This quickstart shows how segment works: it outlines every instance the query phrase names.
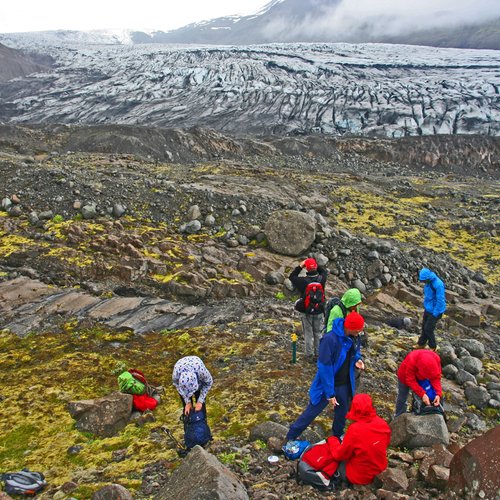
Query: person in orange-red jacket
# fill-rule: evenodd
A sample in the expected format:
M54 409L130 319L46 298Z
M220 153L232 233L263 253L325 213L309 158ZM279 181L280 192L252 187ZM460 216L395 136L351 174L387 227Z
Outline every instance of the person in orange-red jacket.
M376 410L373 406L371 397L367 394L357 394L353 398L351 407L346 418L352 421L340 446L332 451L332 457L335 461L340 462L336 474L343 480L353 484L365 485L371 483L375 477L386 469L388 464L387 455L387 448L390 442L391 430L388 424L376 414Z
M407 406L407 400L410 389L420 398L427 407L431 405L438 406L442 397L441 374L442 374L440 358L438 354L432 351L423 349L419 349L410 352L405 358L401 364L397 372L398 380L398 393L395 414L396 417L406 412ZM435 398L431 401L419 382L428 379L436 394Z

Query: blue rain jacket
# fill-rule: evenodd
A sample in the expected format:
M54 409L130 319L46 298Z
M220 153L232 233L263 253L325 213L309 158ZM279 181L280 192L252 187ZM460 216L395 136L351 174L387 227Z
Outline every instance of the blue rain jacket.
M337 318L333 323L332 330L322 337L320 341L316 375L311 385L309 392L311 403L315 405L325 398L330 399L336 395L334 383L335 376L346 359L348 351L355 344L355 353L351 358L351 363L349 369L349 373L351 384L352 396L354 396L355 388L355 363L361 358L359 337L354 339L345 336L344 331L344 318Z
M446 308L445 289L443 281L432 271L426 268L425 268L420 271L419 276L419 281L425 281L426 283L423 290L424 294L424 309L429 313L436 317L445 312Z

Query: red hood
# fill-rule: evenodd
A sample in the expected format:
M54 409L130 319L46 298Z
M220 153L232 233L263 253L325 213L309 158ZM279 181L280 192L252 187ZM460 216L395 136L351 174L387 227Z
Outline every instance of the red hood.
M435 353L430 351L425 350L418 356L417 373L419 380L428 379L432 379L438 377L440 377L441 373L440 360L439 356Z
M355 421L365 420L369 420L376 416L376 411L373 405L371 397L367 394L356 394L353 399L350 410L347 414L345 418Z

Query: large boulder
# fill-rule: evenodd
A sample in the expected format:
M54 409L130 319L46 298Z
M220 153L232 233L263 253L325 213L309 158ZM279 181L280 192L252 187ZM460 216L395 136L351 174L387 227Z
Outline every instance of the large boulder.
M68 403L68 410L70 414L76 421L76 428L80 431L89 432L100 437L109 437L117 434L120 430L126 426L129 421L132 410L132 395L115 392L111 394L97 399L72 402Z
M280 254L294 256L300 255L307 251L315 240L316 234L316 227L315 220L309 215L302 212L291 210L276 211L270 216L265 226L265 233L271 249Z
M484 358L485 348L483 343L475 339L462 339L460 342L460 346L466 349L470 354L476 358Z
M444 419L440 414L426 415L414 415L409 413L405 413L395 418L390 425L392 430L391 441L391 446L405 447L409 448L426 447L441 443L442 444L449 445L449 433Z
M458 498L478 498L491 499L498 498L500 490L500 455L498 451L500 447L500 426L497 426L469 443L455 454L450 465L450 475L448 483L448 490L451 496Z
M249 498L245 488L234 473L224 466L212 455L199 446L195 446L177 469L173 473L166 485L161 488L154 500L169 500L173 499L194 500L245 500Z

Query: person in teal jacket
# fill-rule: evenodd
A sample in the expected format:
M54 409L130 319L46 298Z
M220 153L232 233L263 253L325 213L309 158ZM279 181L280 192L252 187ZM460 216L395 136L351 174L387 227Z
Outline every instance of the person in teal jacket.
M334 321L332 331L322 337L319 348L319 357L317 363L317 372L309 391L310 402L304 411L290 427L286 437L287 440L295 440L312 422L323 410L329 403L334 410L334 418L332 426L332 433L339 438L343 435L347 413L355 391L355 368L364 369L364 364L361 358L360 345L358 337L364 326L364 319L358 312L352 312L344 318L338 318Z
M351 288L345 292L340 300L345 307L346 311L345 315L341 306L337 305L332 308L327 319L327 324L326 333L330 332L332 329L334 320L338 318L344 318L350 312L354 311L359 312L359 307L362 301L361 292L356 288Z
M434 330L438 321L446 310L445 286L443 282L434 272L424 267L419 274L419 281L426 283L423 290L424 296L424 311L422 327L422 332L418 340L418 347L423 348L427 343L431 349L436 350L437 347Z

